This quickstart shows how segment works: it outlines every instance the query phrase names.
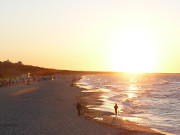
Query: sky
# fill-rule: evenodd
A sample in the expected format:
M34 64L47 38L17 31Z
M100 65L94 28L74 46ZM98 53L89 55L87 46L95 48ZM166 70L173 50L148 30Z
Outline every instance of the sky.
M0 61L4 61L8 59L12 62L16 62L21 61L25 64L50 68L74 70L93 71L107 71L130 72L155 72L176 73L180 73L180 0L0 0Z

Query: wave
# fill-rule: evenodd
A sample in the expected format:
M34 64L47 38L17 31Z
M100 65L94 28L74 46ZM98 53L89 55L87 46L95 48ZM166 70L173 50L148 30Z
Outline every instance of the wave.
M178 112L180 111L180 75L175 77L170 75L168 76L164 76L160 75L152 76L151 75L147 76L134 77L119 75L120 76L114 75L89 75L91 76L86 76L80 81L89 91L104 89L109 90L106 92L102 92L100 97L104 104L99 107L94 109L99 109L114 112L113 107L114 103L118 103L119 109L119 115L126 117L131 117L135 118L140 119L144 122L138 124L148 124L149 127L153 128L157 128L161 130L166 131L173 133L180 133L180 119L179 121L180 115ZM163 127L164 123L168 123L168 126L164 126ZM177 126L172 131L172 127Z

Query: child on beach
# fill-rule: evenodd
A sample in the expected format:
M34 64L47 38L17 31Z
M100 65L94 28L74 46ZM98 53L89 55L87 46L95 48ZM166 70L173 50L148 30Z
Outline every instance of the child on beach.
M78 116L80 116L80 112L82 109L82 107L80 103L78 102L76 105L77 110L78 112Z
M118 110L117 102L114 107L115 111L116 116L117 114L117 108Z

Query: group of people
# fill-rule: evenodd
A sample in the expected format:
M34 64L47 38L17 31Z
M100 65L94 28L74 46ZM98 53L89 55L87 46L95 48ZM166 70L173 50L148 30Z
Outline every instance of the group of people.
M78 112L78 116L80 116L81 115L82 107L80 103L79 102L76 104L76 108ZM118 112L118 107L117 102L114 107L115 112L116 116Z
M33 76L29 77L28 75L30 74L24 74L20 77L21 76L17 77L13 77L5 78L1 79L0 77L0 87L13 86L21 84L26 84L28 85L32 82L38 81L37 82L41 81L50 80L59 79L60 77L60 75L59 74L46 76Z
M81 79L81 76L74 76L72 80L72 83L73 84L69 85L73 87L76 82Z

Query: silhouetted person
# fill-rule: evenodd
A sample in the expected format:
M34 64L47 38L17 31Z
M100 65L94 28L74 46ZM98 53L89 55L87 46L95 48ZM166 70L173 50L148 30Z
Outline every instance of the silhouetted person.
M114 107L115 111L116 116L117 114L118 107L116 103Z
M78 113L79 117L80 116L80 112L82 109L82 107L80 103L78 102L76 105L76 106Z

